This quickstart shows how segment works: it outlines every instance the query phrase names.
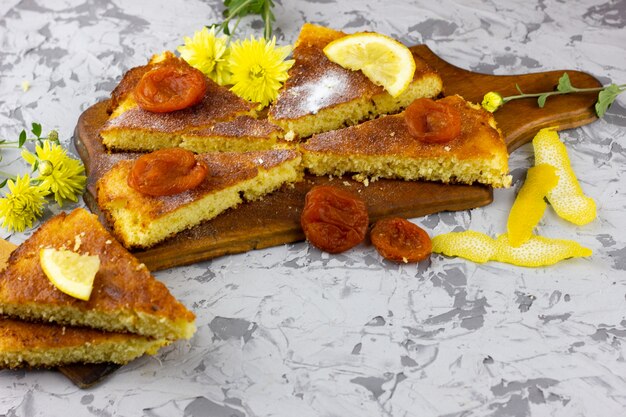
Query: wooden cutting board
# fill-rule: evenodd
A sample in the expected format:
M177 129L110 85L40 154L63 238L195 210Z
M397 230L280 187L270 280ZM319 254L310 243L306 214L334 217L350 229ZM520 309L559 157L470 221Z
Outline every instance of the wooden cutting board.
M293 188L286 187L258 201L244 204L194 228L184 232L150 249L135 251L135 255L153 271L192 263L223 255L237 253L296 241L304 239L299 220L305 194L313 185L330 184L358 191L367 203L372 222L386 216L416 217L447 210L462 210L490 204L493 197L491 188L485 186L449 185L437 183L382 180L371 183L367 187L348 178L308 177ZM596 93L550 97L542 110L533 99L512 101L494 114L504 136L510 152L530 140L540 128L554 126L563 129L584 125L596 119L594 108ZM552 91L556 86L563 70L523 75L501 76L478 74L454 66L439 58L425 44L411 48L441 74L446 95L459 94L472 102L480 102L487 91L498 91L504 96L517 94L516 83L525 93ZM110 154L105 151L98 133L107 118L106 100L88 108L79 118L74 138L76 147L85 164L89 177L85 200L90 209L97 213L98 209L95 199L95 183L119 158L128 158L133 154ZM576 71L567 71L575 87L597 87L601 85L592 75ZM110 228L105 219L101 216L103 223Z

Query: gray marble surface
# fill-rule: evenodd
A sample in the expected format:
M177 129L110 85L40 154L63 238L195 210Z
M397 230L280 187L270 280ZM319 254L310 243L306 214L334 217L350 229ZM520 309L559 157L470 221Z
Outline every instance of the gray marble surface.
M142 358L124 367L94 389L80 390L54 371L0 371L0 416L92 415L99 416L496 416L626 416L626 200L626 94L617 101L603 120L561 133L584 191L598 203L598 218L588 226L574 227L548 211L538 229L541 235L574 239L595 251L591 258L570 260L548 268L527 269L496 263L479 264L436 255L418 265L396 265L383 261L372 247L363 245L340 255L326 255L302 242L155 273L197 316L198 332L191 341L170 346L155 357ZM144 63L152 53L175 48L193 31L218 20L222 9L218 0L115 0L0 0L0 137L12 138L33 121L58 130L68 146L79 114L99 100L106 98L126 69ZM626 1L522 1L276 0L276 33L282 43L294 42L302 22L315 22L350 31L373 30L393 36L408 44L425 43L447 61L471 70L499 74L523 73L566 68L589 72L605 82L626 82ZM432 235L469 228L495 235L503 231L516 190L533 160L530 145L513 152L510 162L515 188L496 192L493 205L469 211L436 214L414 220ZM260 19L245 19L238 34L261 33ZM3 234L18 244L30 234ZM3 165L14 160L16 155L3 149ZM25 169L16 162L2 169ZM21 90L23 80L32 85L26 93Z

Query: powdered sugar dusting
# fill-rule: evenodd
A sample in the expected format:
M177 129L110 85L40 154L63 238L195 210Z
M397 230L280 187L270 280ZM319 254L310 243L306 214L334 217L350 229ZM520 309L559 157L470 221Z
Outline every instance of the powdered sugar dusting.
M294 89L294 94L301 97L300 104L302 111L307 113L316 114L321 109L337 103L337 98L342 96L345 92L348 80L346 74L342 72L330 72L323 75L321 79L310 82Z

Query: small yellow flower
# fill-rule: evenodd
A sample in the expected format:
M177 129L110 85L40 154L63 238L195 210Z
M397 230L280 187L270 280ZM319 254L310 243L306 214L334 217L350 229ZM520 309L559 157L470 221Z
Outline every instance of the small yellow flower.
M33 185L28 174L21 177L17 176L16 181L8 180L9 193L0 199L0 216L3 220L2 226L9 231L21 232L28 228L32 227L33 222L42 215L45 201L46 190L38 185Z
M232 91L243 98L259 104L261 108L266 106L275 99L282 84L288 77L287 72L294 62L293 60L285 60L291 51L291 46L277 47L275 38L268 42L263 38L255 39L252 35L249 39L235 42L231 47L229 63L232 74Z
M484 109L492 113L499 109L503 104L504 106L504 101L502 97L499 93L495 92L488 92L484 97L481 104Z
M34 179L40 182L40 186L48 194L53 193L56 202L62 207L64 200L70 200L76 202L78 195L82 194L84 188L86 183L86 177L84 174L84 168L81 162L68 156L62 146L49 141L45 141L42 146L36 146L36 156L25 149L22 153L23 158L34 167L37 162L39 176Z
M201 71L210 78L220 85L224 85L230 83L230 75L227 64L228 54L227 44L229 39L225 36L216 36L214 27L209 31L206 26L203 29L194 33L193 38L187 37L184 38L185 44L176 48L183 59L192 66Z

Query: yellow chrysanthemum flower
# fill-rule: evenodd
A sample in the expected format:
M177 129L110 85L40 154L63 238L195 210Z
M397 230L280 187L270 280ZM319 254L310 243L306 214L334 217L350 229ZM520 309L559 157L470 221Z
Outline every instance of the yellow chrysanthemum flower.
M282 84L288 77L287 72L294 62L293 60L285 60L291 51L291 46L277 47L275 38L268 42L263 38L255 39L252 35L250 39L240 40L231 45L229 63L232 76L231 80L233 85L231 89L234 93L245 99L259 103L261 108L266 106L275 99Z
M28 228L32 227L33 222L42 215L46 192L41 186L31 184L31 180L28 174L21 177L17 176L16 181L8 180L9 193L0 199L0 216L3 220L2 226L9 231L21 232Z
M70 200L76 202L79 196L83 192L86 182L84 167L81 162L68 156L65 150L58 144L53 143L49 141L45 141L42 146L36 146L36 156L25 149L22 153L23 158L34 167L38 160L38 170L39 176L34 179L40 182L40 187L48 194L53 193L55 201L62 207L64 200Z
M224 85L230 83L230 73L228 67L227 60L229 55L227 45L229 39L225 36L216 36L214 27L209 31L206 26L203 29L194 33L193 38L187 37L184 38L185 44L177 48L180 55L185 61L195 68L199 70L220 85Z
M486 110L492 113L499 109L500 107L504 105L504 99L499 93L495 92L488 92L484 97L481 106Z

